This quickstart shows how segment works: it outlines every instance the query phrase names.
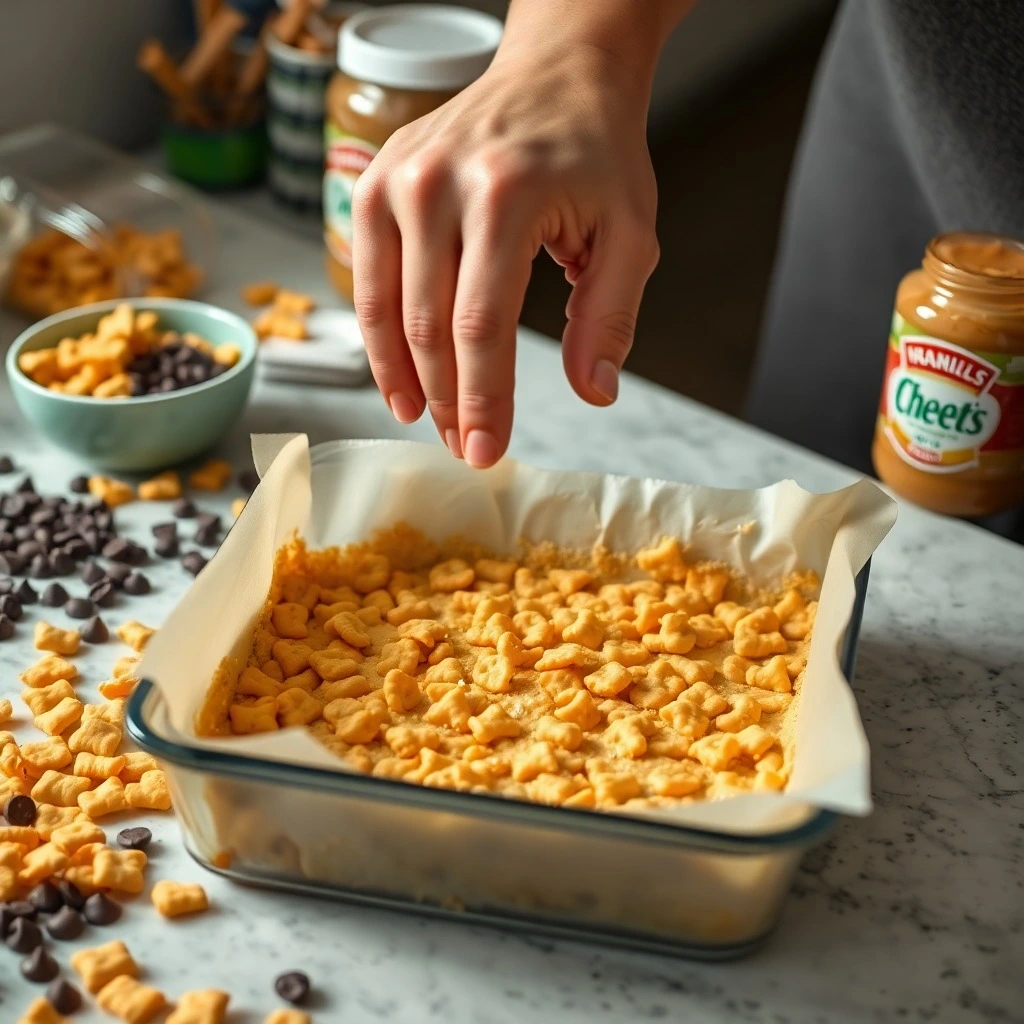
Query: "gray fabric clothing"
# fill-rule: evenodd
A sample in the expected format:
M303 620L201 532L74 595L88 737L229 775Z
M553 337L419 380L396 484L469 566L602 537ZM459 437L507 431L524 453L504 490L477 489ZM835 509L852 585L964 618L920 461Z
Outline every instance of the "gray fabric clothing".
M991 230L1024 239L1024 2L1020 0L846 0L837 15L816 81L790 187L782 236L749 403L749 417L756 424L857 468L870 472L870 450L894 297L900 277L920 262L927 240L941 231L960 229Z

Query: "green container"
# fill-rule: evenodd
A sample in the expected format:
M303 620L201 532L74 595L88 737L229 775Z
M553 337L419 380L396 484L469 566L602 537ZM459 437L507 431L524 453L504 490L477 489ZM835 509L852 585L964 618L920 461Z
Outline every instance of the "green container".
M69 310L40 321L17 337L7 354L6 369L16 403L34 428L52 443L103 469L126 472L157 471L188 460L211 448L237 420L247 400L253 382L258 341L251 326L238 315L202 302L167 298L137 298L106 301ZM116 399L106 399L65 395L34 383L17 367L20 353L54 346L65 337L78 337L95 329L101 317L126 301L135 311L152 310L158 314L160 327L182 333L193 332L215 345L231 342L240 348L243 356L231 369L209 381L166 394Z
M166 123L161 134L166 167L178 178L205 189L213 190L239 188L259 182L264 176L267 151L265 125L261 121L252 125L220 130L205 130Z

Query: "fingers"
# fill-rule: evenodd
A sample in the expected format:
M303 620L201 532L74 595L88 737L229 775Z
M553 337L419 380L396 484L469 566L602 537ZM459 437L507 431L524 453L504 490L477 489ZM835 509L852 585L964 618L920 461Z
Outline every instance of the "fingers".
M496 463L508 448L513 415L516 328L531 270L532 254L528 237L517 238L511 231L496 231L483 227L467 230L459 273L452 323L458 383L458 421L464 457L475 468L485 468Z
M397 420L410 424L422 414L425 401L412 356L406 343L402 319L402 247L400 235L387 200L383 182L365 172L357 183L352 205L354 236L353 254L354 304L375 381Z
M617 398L620 371L632 345L637 314L645 285L658 260L658 246L652 229L641 222L631 223L620 222L612 225L594 240L587 266L576 275L566 312L568 321L563 336L563 363L570 384L582 399L596 405L609 405Z
M448 190L443 165L423 161L407 165L401 172L401 186L395 194L394 203L402 242L401 279L403 330L426 403L441 438L456 457L461 457L462 451L458 426L458 393L452 327L460 243L456 208Z

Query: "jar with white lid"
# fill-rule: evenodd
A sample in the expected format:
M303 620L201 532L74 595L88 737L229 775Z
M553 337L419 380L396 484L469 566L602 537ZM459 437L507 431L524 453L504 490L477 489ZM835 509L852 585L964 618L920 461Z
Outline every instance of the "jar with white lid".
M338 46L338 69L328 87L325 116L326 164L323 193L327 272L329 279L343 297L351 301L353 292L351 199L355 182L390 136L400 128L435 110L487 70L500 41L503 27L500 20L477 10L441 4L402 4L369 10L349 18L341 28Z

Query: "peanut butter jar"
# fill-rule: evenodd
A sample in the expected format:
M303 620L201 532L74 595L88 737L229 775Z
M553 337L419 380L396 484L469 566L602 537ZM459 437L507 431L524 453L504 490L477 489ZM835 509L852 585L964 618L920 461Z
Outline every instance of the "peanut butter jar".
M373 9L346 19L338 38L338 68L327 90L325 125L326 164L323 185L323 199L327 271L330 281L349 302L353 296L352 258L353 242L351 203L355 182L390 136L399 129L438 108L487 69L501 40L502 22L482 12L448 5L405 4Z
M902 497L937 512L961 516L982 516L1010 509L1024 501L1024 242L992 234L958 232L937 237L928 244L921 267L908 273L899 284L888 349L884 383L872 454L878 476Z

